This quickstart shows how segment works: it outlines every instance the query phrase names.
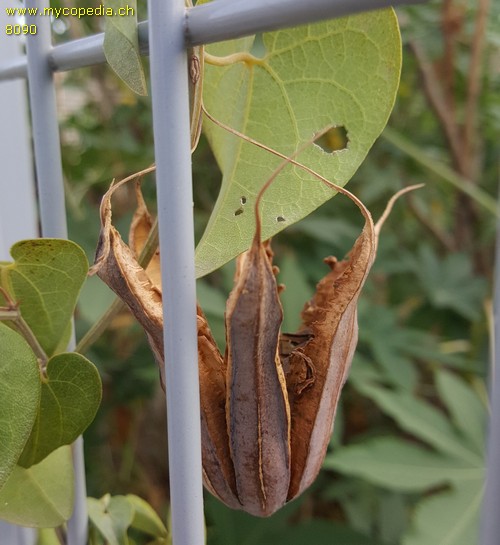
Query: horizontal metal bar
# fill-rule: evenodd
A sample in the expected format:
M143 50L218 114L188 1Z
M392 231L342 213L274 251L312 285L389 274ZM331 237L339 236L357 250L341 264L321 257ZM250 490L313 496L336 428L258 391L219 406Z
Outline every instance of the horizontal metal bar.
M337 18L364 11L409 4L422 3L427 0L251 0L216 0L210 3L187 9L185 28L187 45L194 45L232 39L259 32L310 23L324 19ZM106 58L103 51L104 33L94 35L55 46L49 54L49 63L54 72L64 71L104 63ZM22 58L11 63L0 65L0 81L27 77L26 59ZM147 55L149 51L148 42L148 21L138 23L139 45L142 54Z
M106 62L103 48L104 40L104 33L99 33L87 37L67 42L56 46L52 48L49 54L49 63L53 72L59 72L72 70L88 66L98 65ZM17 60L6 64L0 65L0 81L27 77L27 67L26 58L15 59ZM148 36L148 25L147 21L138 24L139 46L142 55L149 55Z
M6 63L2 63L0 66L0 81L5 80L12 80L27 77L27 64L26 57L20 57Z
M368 11L398 5L419 3L427 0L251 0L214 0L216 1L191 8L187 12L187 40L190 45L196 45L205 44L232 39L257 33L306 24L323 20L342 17L364 11Z
M50 57L50 62L54 71L66 71L87 66L100 64L106 61L103 49L104 39L104 33L100 33L84 38L76 40L54 47ZM149 55L148 36L148 22L142 22L138 24L139 46L142 55Z

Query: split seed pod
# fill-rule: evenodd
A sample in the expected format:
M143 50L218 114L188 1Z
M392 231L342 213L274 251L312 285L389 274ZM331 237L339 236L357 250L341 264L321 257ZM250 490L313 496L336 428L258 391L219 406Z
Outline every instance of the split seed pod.
M348 256L339 262L331 256L325 260L331 270L318 284L314 296L302 310L302 326L295 335L280 334L283 316L270 243L261 241L259 205L263 193L288 162L306 168L289 157L275 172L262 189L256 201L256 232L250 249L238 257L234 286L226 304L226 353L222 357L201 308L197 308L203 472L205 487L228 506L259 516L268 516L297 496L311 484L318 474L328 446L340 393L348 374L357 341L357 300L375 258L379 230L396 197L414 187L407 188L393 197L379 223L375 225L366 207L350 192L313 173L331 188L349 197L359 208L365 219L365 225ZM155 256L145 271L138 265L137 257L152 222L137 185L138 207L131 226L130 247L125 244L111 223L111 196L118 184L108 191L101 206L102 229L92 273L96 273L122 298L145 329L161 371L163 366L163 331L161 287L156 271L159 255Z

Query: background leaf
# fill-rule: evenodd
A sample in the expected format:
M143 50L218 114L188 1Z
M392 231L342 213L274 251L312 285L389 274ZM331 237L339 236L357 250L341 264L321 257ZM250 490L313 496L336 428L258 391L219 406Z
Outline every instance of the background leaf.
M460 487L424 500L417 506L413 527L404 538L402 545L470 545L478 543L479 535L479 513L482 496L482 487L474 483L468 486L464 485Z
M358 385L360 390L378 404L384 412L396 420L401 427L428 443L441 452L458 459L473 467L482 467L483 463L482 457L468 447L455 432L443 413L415 397L401 391L394 391L368 384Z
M286 253L280 260L278 282L284 285L285 289L280 295L283 308L284 317L281 329L284 332L296 332L301 324L301 313L307 300L311 297L313 293L301 268L293 253Z
M36 357L27 343L19 334L0 322L0 398L1 402L0 423L0 490L5 483L14 468L30 434L36 417L40 395L40 373Z
M125 496L112 496L107 495L99 500L92 498L87 498L88 509L90 521L105 538L109 545L128 545L129 543L127 532L134 518L134 509L132 505Z
M393 437L380 437L338 449L332 454L327 455L323 467L337 470L345 474L355 475L375 484L393 490L408 491L423 491L455 481L463 482L480 481L483 476L483 471L479 468L472 468L451 458Z
M115 16L105 16L105 28L104 51L107 62L118 76L135 92L140 95L147 95L147 87L139 50L137 30L137 0L104 0L105 8L110 8L114 10ZM133 13L121 16L117 14L119 9L133 9Z
M27 469L16 466L7 482L0 492L0 518L12 523L30 527L57 527L70 518L73 508L73 484L74 480L71 450L69 446L64 446L54 452L40 463Z
M0 265L0 283L20 305L21 313L48 356L53 355L60 346L62 338L69 333L69 325L79 293L88 271L88 263L85 255L79 246L69 240L49 239L38 239L18 242L10 250L15 263ZM0 295L0 305L3 300Z
M384 10L223 43L207 47L211 54L222 56L239 50L255 54L256 58L221 68L205 62L204 101L208 111L220 121L287 155L293 153L301 143L309 140L315 132L332 123L345 128L348 140L347 149L328 154L317 145L311 146L300 155L299 160L340 185L344 185L354 173L385 125L393 105L400 75L401 49L397 20L392 10ZM210 220L197 249L197 275L201 276L219 267L248 247L254 231L253 205L257 193L280 160L205 120L204 129L223 175L222 187ZM332 196L333 192L313 177L296 168L287 167L263 198L262 209L263 238L267 238L304 217Z
M141 498L135 495L129 494L126 497L129 502L134 508L134 515L131 526L141 531L153 536L167 538L167 531L161 519L151 506Z
M479 398L472 389L466 382L450 372L441 369L436 375L438 389L441 397L445 403L451 415L453 422L467 440L469 445L481 456L484 450L485 442L485 435L487 415L486 408Z
M330 545L334 543L345 545L382 545L376 540L367 538L361 534L341 524L328 521L303 522L293 523L293 513L299 512L303 497L290 503L269 518L257 518L240 511L231 510L218 501L211 497L206 500L207 524L207 545L214 545L260 545L269 543L275 545L302 545L307 542L316 545Z
M460 315L471 320L477 319L482 311L482 304L486 294L487 286L485 279L474 277L470 258L466 254L456 253L448 255L444 258L439 258L428 245L424 245L420 250L418 258L415 264L415 270L419 278L421 289L428 297L432 305L439 309L448 308L453 310Z
M94 418L101 400L101 382L99 374L95 366L82 355L75 353L58 354L49 360L46 371L47 379L42 382L39 410L30 436L26 444L19 462L21 466L28 467L41 461L51 452L63 445L72 443L88 426Z

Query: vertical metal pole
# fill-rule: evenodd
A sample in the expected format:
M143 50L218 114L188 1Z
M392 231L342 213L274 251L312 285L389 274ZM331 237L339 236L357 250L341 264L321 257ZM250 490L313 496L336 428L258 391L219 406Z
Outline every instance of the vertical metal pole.
M9 247L19 240L38 237L38 230L35 189L33 179L32 160L29 129L26 86L23 80L4 82L0 87L0 105L2 109L0 131L0 162L2 169L0 180L0 261L10 261ZM0 520L0 543L11 545L34 545L37 537L35 529L16 526ZM12 18L8 17L4 11L0 9L0 59L13 61L22 58L20 37L5 35L5 24L12 23Z
M494 292L493 330L493 352L491 356L492 362L490 376L491 418L490 416L487 450L487 466L485 492L482 505L481 532L480 545L498 545L500 533L500 518L498 514L498 507L500 503L500 368L500 243L500 221L497 227Z
M28 108L27 86L25 80L0 82L0 105L2 122L0 126L0 165L2 165L2 175L0 179L0 260L10 260L9 251L10 246L19 240L38 236L38 226L35 188L33 175ZM7 16L4 10L0 10L0 61L15 61L24 58L22 36L5 35L6 24L12 24L13 18Z
M51 34L50 17L26 15L27 25L35 24L38 32L34 35L27 35L27 51L29 91L32 121L32 131L34 146L41 222L42 236L47 237L67 238L67 233L60 146L58 127L55 90L52 71L49 65L48 58L51 48ZM39 11L49 6L48 0L26 0L27 9L38 7Z
M37 536L35 530L31 528L20 527L0 520L0 543L7 545L35 545Z
M55 90L52 71L48 61L51 48L51 30L50 17L27 15L26 20L28 25L35 24L38 32L34 35L28 35L27 44L28 77L36 171L40 211L42 237L67 238L67 231L61 158ZM83 473L83 443L81 439L73 445L75 473L75 506L72 517L68 522L68 545L86 545L87 539L86 489L84 479L80 478ZM49 6L49 0L26 0L26 8L36 8L40 11ZM74 338L70 344L69 350L74 349Z
M196 319L193 210L189 117L187 57L184 39L184 0L148 0L150 57L156 166L157 170L157 191L164 317L165 373L166 378L172 529L174 545L203 545L205 541L203 516L198 365Z

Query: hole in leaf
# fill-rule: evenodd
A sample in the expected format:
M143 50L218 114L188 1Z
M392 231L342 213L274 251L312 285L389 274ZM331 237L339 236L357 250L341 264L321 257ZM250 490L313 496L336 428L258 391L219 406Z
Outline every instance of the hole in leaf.
M285 220L286 219L282 216L278 216L276 219L277 222L284 222Z
M239 207L241 208L239 208L234 212L234 216L238 216L243 213L243 208Z
M314 143L318 146L328 153L333 153L347 149L349 141L348 134L346 128L342 125L333 127L329 130Z
M241 204L244 205L246 204L247 200L248 199L244 196L242 196L240 200Z

